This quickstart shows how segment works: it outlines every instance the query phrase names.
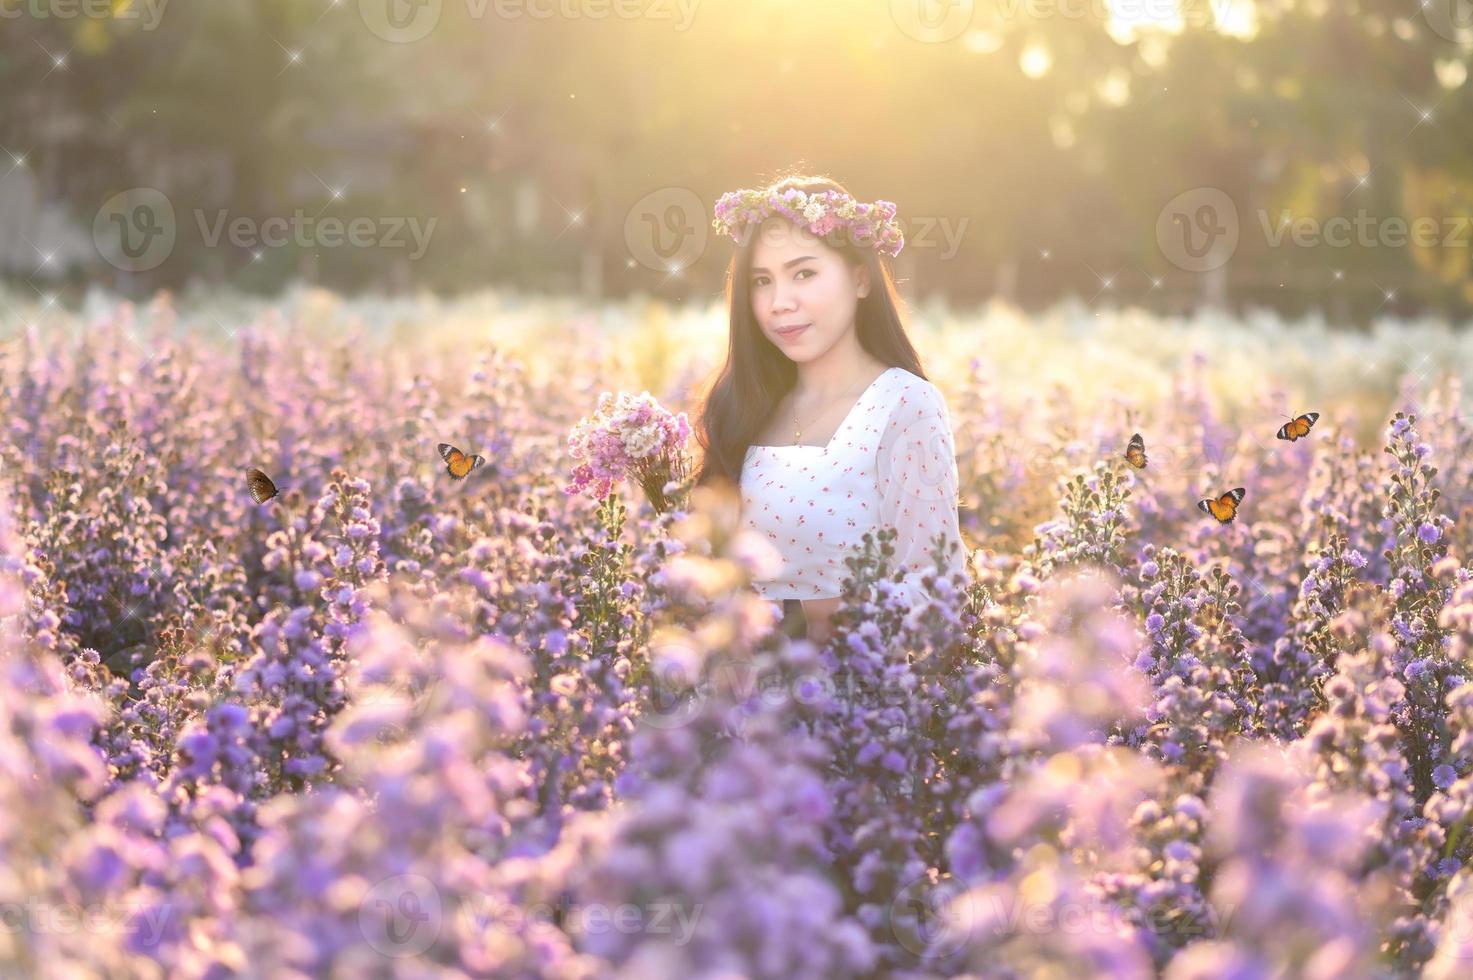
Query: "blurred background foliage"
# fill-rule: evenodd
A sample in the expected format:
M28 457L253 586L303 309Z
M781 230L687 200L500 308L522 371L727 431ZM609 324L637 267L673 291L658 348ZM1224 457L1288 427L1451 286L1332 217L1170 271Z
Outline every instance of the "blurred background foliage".
M1072 296L1093 304L1182 311L1205 302L1298 315L1318 308L1345 325L1383 314L1465 317L1473 300L1469 271L1473 111L1465 85L1473 28L1460 3L1411 0L910 0L151 0L0 0L0 275L44 295L62 295L93 282L134 294L201 283L270 293L297 279L348 291L464 291L495 284L540 291L705 300L719 290L729 247L707 225L717 195L794 168L833 175L862 198L896 200L911 243L896 264L906 293L968 304L999 295L1032 309ZM385 247L210 247L203 232L222 212L259 222L300 212L315 217L435 220L427 252ZM92 220L109 197L134 186L161 190L176 208L179 241L165 263L145 272L123 272L99 260ZM1171 198L1201 186L1221 189L1237 208L1240 244L1216 274L1180 269L1158 244L1157 219ZM1275 245L1266 223L1357 217L1437 220L1437 244ZM411 41L382 27L431 15L429 32ZM916 24L948 24L928 39Z

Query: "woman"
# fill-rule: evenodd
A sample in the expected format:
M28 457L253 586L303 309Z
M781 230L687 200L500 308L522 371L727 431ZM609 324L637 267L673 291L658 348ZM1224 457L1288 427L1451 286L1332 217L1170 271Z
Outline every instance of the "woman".
M697 483L739 486L744 524L772 543L784 559L775 577L753 582L758 595L783 602L785 630L821 642L828 639L847 569L844 560L868 532L887 526L896 529L894 568L906 570L901 592L914 611L923 599L921 576L935 567L929 553L936 535L945 539L949 572L966 569L957 516L957 472L949 418L942 394L925 376L898 313L893 281L880 255L895 256L904 243L892 203L858 203L838 183L822 178L788 177L764 189L732 191L718 201L714 226L738 241L725 283L730 315L728 354L696 414L696 434L704 450Z

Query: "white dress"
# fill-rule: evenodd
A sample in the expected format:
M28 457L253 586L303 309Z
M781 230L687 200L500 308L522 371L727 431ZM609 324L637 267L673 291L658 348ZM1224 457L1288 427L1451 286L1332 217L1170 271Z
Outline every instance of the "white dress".
M778 605L785 599L814 599L838 596L848 571L844 559L861 547L863 534L889 525L897 530L892 568L907 570L901 587L907 606L916 607L924 597L920 577L934 566L928 552L938 532L957 545L950 554L950 570L964 570L966 561L957 521L958 474L948 410L942 392L931 382L900 367L891 367L877 377L857 400L826 445L754 445L748 448L740 480L743 526L767 540L782 557L781 568L772 578L753 581L754 591Z

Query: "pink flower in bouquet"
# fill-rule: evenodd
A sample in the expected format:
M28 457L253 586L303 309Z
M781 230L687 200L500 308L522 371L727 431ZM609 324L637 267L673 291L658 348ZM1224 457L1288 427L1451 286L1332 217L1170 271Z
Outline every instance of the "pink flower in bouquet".
M568 436L568 450L576 462L566 493L585 493L596 498L606 497L617 483L628 477L640 484L657 512L664 512L670 504L666 495L669 483L683 481L689 470L687 445L691 429L685 413L671 414L647 390L636 396L623 392L616 394L605 392L600 395L595 413L577 422Z

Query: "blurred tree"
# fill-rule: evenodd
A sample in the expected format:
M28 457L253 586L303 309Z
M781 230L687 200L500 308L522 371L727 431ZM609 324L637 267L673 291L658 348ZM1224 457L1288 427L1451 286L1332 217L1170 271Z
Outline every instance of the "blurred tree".
M487 283L698 298L716 293L730 245L710 235L697 261L678 275L637 262L625 226L635 203L663 190L690 191L705 209L684 224L702 228L719 193L797 168L835 175L862 197L896 199L908 231L907 286L971 302L1000 290L1031 307L1072 293L1091 300L1179 308L1220 284L1233 306L1270 305L1291 313L1326 304L1359 323L1380 310L1469 312L1467 247L1384 244L1385 221L1465 215L1473 158L1460 135L1471 113L1465 83L1473 36L1444 10L1392 0L1183 0L1181 25L1131 23L1105 5L979 1L960 30L927 42L891 3L651 4L626 17L627 6L454 3L426 6L437 16L425 37L388 39L370 25L366 5L318 0L237 0L165 5L156 24L140 0L114 0L111 17L59 16L62 0L0 0L0 164L28 168L48 200L67 202L82 229L107 197L130 186L158 187L176 204L180 240L166 263L126 283L141 290L200 278L271 290L305 269L336 288L471 288ZM300 211L309 216L434 221L429 250L416 263L400 248L209 246L197 225L223 212L258 222ZM1214 279L1176 267L1156 240L1157 217L1171 197L1198 186L1223 190L1238 209L1239 246ZM1379 223L1372 244L1274 244L1280 219L1357 220Z

